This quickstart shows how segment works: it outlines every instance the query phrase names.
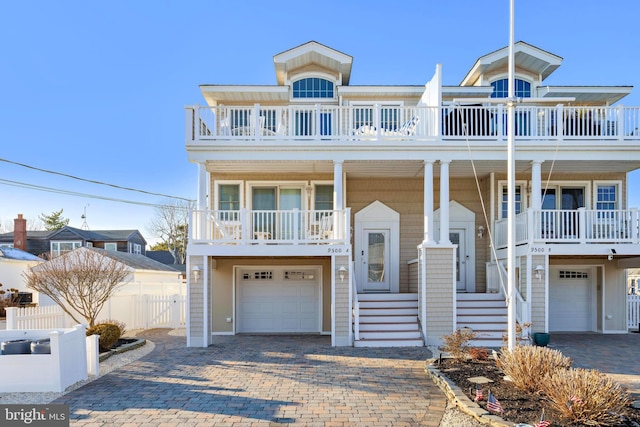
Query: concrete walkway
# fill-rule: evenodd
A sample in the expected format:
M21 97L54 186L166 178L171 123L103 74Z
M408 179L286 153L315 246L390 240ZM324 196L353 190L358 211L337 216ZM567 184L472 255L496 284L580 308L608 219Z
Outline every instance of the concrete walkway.
M184 337L169 336L167 329L144 330L139 335L156 343L156 349L145 357L59 398L54 403L70 405L71 426L163 426L276 426L285 425L328 426L438 426L446 406L445 396L424 372L424 363L432 354L425 348L331 348L329 337L309 336L219 336L209 348L186 348Z

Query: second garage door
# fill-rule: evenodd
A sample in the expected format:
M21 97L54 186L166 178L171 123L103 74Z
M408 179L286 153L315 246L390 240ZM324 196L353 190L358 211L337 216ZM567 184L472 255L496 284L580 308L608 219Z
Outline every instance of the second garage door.
M592 284L593 269L560 268L560 269L550 271L551 278L549 292L549 331L578 331L582 332L594 330L594 292Z
M321 295L320 288L320 268L295 266L297 267L251 268L239 270L236 295L237 299L236 332L241 333L299 333L320 332Z

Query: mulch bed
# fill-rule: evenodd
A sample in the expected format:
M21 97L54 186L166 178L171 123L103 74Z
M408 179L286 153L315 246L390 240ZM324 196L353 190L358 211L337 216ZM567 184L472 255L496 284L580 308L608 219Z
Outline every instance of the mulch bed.
M563 423L553 411L544 396L525 392L517 388L510 382L504 380L504 375L496 365L495 360L471 360L464 362L458 362L453 359L444 359L436 365L441 373L460 388L473 401L476 394L476 384L467 380L470 378L483 376L493 381L491 383L482 385L483 399L477 403L484 409L487 410L487 398L489 390L496 397L503 408L504 412L497 415L509 422L534 425L539 421L544 408L545 419L551 421L551 426L560 426L575 427L574 424ZM630 407L628 418L615 427L640 427L640 410Z
M138 339L134 338L121 338L109 349L100 349L100 354L105 353L116 349L124 345L132 343L138 341Z

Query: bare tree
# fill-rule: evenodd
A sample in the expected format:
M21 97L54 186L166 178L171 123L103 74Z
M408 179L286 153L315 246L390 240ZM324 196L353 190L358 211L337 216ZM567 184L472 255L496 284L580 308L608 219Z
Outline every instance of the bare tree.
M189 203L182 201L165 201L161 207L156 208L155 216L148 226L149 230L160 239L164 243L174 259L174 264L184 264L186 261L186 249L188 241L188 220L191 207Z
M83 323L76 318L77 314L84 318L91 328L95 323L96 318L104 305L115 292L124 284L130 280L130 268L124 264L108 256L106 251L82 247L33 267L23 274L28 288L48 296L78 323Z

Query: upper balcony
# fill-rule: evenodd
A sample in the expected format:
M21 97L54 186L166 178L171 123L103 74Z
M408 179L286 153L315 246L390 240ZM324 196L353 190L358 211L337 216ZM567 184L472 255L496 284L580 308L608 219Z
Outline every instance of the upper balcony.
M481 140L506 141L508 135L506 107L502 105L488 106L467 106L453 105L441 107L414 106L410 107L374 105L370 106L302 105L276 106L265 106L257 104L251 106L195 106L186 108L186 145L207 145L275 141L292 141L321 144L328 141L351 141L358 142L393 141L408 144L416 142L436 142L442 140ZM515 113L515 140L550 141L558 140L571 141L640 141L640 107L579 107L559 105L555 106L535 106L517 105Z

